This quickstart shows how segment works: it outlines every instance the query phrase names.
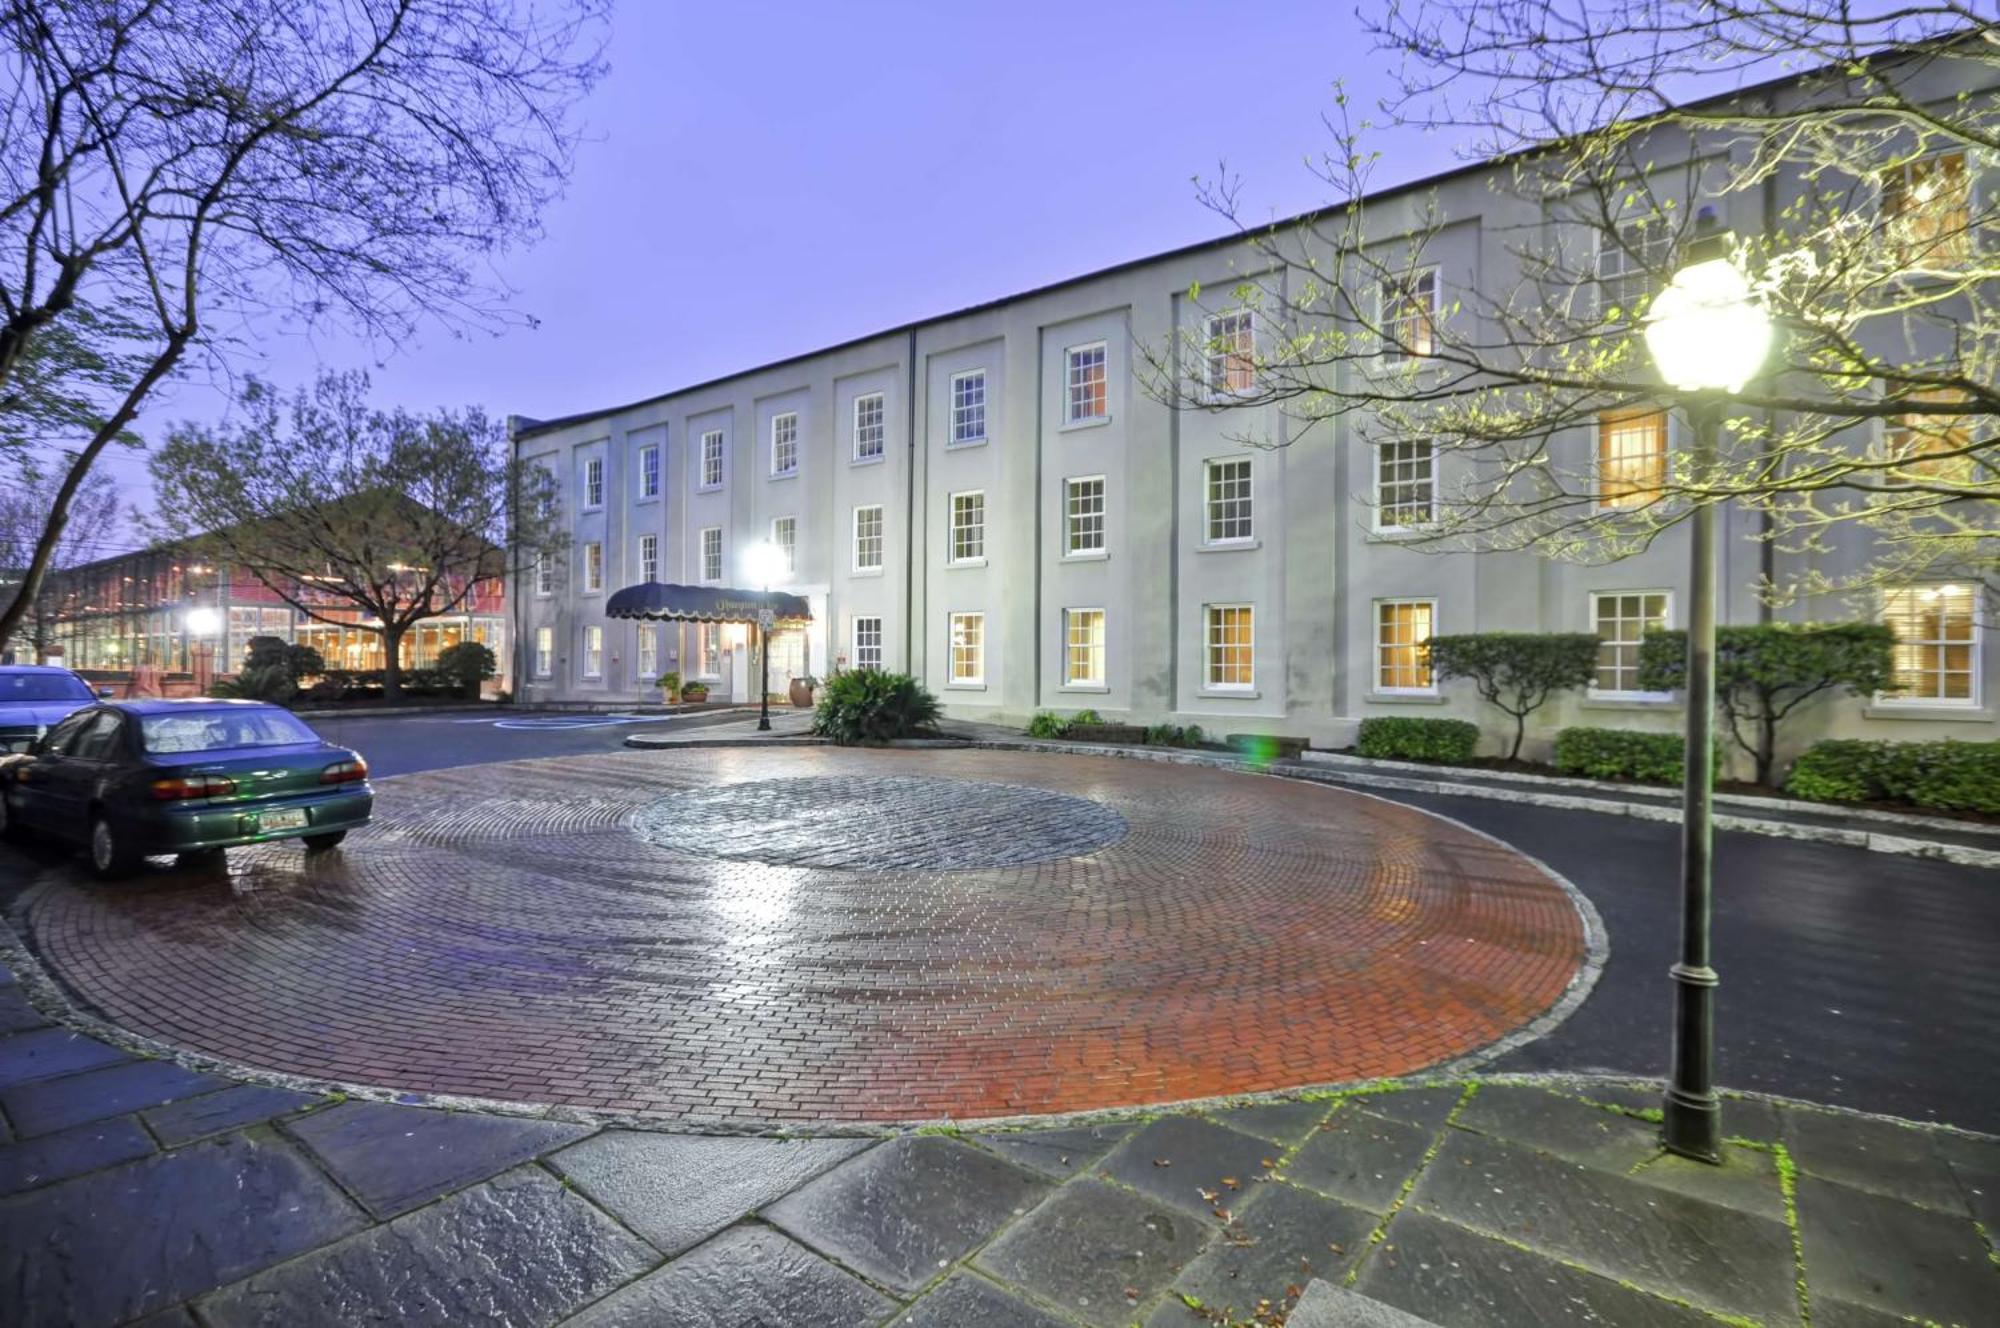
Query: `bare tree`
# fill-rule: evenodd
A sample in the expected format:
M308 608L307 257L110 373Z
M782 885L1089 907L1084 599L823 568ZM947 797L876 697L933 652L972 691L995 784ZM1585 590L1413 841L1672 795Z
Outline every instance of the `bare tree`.
M1369 196L1379 161L1344 98L1327 121L1333 141L1315 167L1339 201L1293 222L1255 224L1227 176L1205 187L1203 198L1242 231L1250 256L1231 291L1195 293L1206 309L1254 308L1263 327L1254 345L1223 344L1205 326L1149 353L1150 389L1182 410L1281 404L1293 432L1243 442L1281 447L1314 428L1338 428L1387 455L1424 458L1424 485L1399 491L1417 548L1526 548L1588 562L1626 557L1705 504L1733 503L1757 513L1766 547L1800 555L1762 587L1772 601L1944 570L1995 584L2000 486L2000 177L1976 169L2000 147L2000 43L1953 0L1898 8L1894 24L1859 21L1840 0L1498 0L1389 6L1377 33L1404 62L1406 95L1387 109L1403 126L1456 132L1494 183L1479 209L1507 262L1468 258L1439 196L1457 182ZM1729 404L1721 456L1697 473L1685 452L1625 444L1642 429L1664 440L1666 411L1716 402L1661 382L1638 332L1654 295L1673 275L1702 208L1744 220L1734 251L1779 331L1770 362ZM1874 553L1864 570L1828 568L1818 558L1843 526L1867 531ZM1218 394L1212 378L1233 352L1251 361L1242 387Z
M263 316L338 321L393 341L428 316L461 326L492 322L501 310L481 267L503 248L535 237L539 216L565 179L575 138L569 111L601 70L594 41L606 0L0 0L0 400L7 403L36 347L90 308L118 319L120 375L63 387L88 402L90 422L56 490L19 594L0 611L0 638L25 614L52 559L76 493L103 450L126 430L144 401L196 349L223 355L227 340Z
M0 486L0 585L12 583L27 565L42 534L59 479L46 470L30 465L16 472L6 484ZM109 555L120 526L120 495L111 476L98 471L88 476L79 486L71 502L69 518L49 563L51 572L60 572ZM49 649L59 609L45 580L16 630L16 638L0 637L0 653L5 651L13 638L24 639L37 661Z
M241 423L221 429L187 424L174 430L152 461L162 534L248 575L312 619L376 632L383 640L385 696L400 693L400 643L412 625L460 610L479 591L522 571L509 558L535 559L555 549L561 529L551 476L512 457L503 429L476 409L420 415L369 408L365 375L329 375L287 400L253 379L242 394ZM342 607L369 615L359 624L335 614Z

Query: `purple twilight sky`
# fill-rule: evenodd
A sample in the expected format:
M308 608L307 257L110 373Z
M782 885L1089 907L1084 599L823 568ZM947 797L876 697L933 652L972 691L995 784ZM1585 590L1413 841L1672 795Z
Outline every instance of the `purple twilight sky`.
M1191 176L1212 177L1225 159L1258 216L1294 212L1328 200L1303 158L1330 145L1320 119L1343 78L1359 113L1391 88L1392 59L1376 53L1349 8L1316 3L886 3L759 5L622 0L612 20L608 74L581 110L588 132L566 197L549 212L542 244L509 257L499 273L540 326L466 337L429 327L412 343L388 349L329 334L271 338L233 363L290 388L324 367L371 369L377 402L419 408L468 404L544 417L623 402L1221 233L1224 224L1197 202ZM149 438L175 420L220 418L227 398L205 381L180 383L141 420ZM1377 169L1376 185L1414 178L1454 164L1449 143L1404 135ZM149 498L142 455L113 462L130 500Z

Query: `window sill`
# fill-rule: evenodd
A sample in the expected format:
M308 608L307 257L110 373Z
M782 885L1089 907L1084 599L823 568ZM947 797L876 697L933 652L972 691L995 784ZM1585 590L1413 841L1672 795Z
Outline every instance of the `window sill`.
M849 464L854 467L880 465L886 463L887 457L886 452L878 455L863 457L852 457Z
M585 589L579 591L579 597L595 597L603 594L602 589Z
M581 506L578 510L580 515L601 514L605 509L605 505L601 502L595 505L591 505Z
M1370 531L1367 536L1368 542L1379 543L1400 543L1415 539L1419 539L1435 535L1435 526L1430 527L1390 527L1380 528Z
M1058 426L1058 433L1078 431L1108 426L1112 421L1111 415L1107 414L1100 416L1068 421Z
M983 568L987 566L987 560L983 557L967 559L949 560L945 564L947 570Z
M1960 722L1993 722L1996 717L1994 709L1984 706L1913 702L1875 702L1864 706L1863 715L1864 719Z
M646 505L656 503L660 501L661 495L657 494L643 495L634 498L634 505Z
M945 451L968 450L986 446L989 441L988 437L983 436L976 438L949 441L945 443Z
M695 492L699 494L716 493L722 492L726 485L718 483L713 485L700 485L696 486Z
M1637 711L1659 711L1681 709L1681 703L1678 697L1672 694L1587 694L1580 704L1585 709Z
M986 691L986 685L982 682L947 682L944 689L952 691Z
M1206 699L1229 700L1253 700L1261 697L1261 692L1255 688L1220 688L1204 686L1198 689L1197 696Z
M1079 552L1067 553L1061 556L1059 561L1066 563L1077 563L1100 562L1108 560L1108 550L1091 550Z
M798 478L800 472L796 469L784 472L772 472L767 477L770 481L790 480Z
M869 568L857 568L851 569L850 576L858 578L881 578L885 573L883 568L878 566Z
M1446 704L1446 698L1436 691L1370 691L1363 696L1364 702L1372 704L1398 704L1441 705Z
M1106 694L1110 691L1109 686L1104 684L1065 683L1057 689L1060 693L1093 694L1101 695Z
M1202 542L1195 547L1195 552L1201 554L1242 552L1253 551L1261 548L1261 539L1253 538L1241 540L1218 542Z

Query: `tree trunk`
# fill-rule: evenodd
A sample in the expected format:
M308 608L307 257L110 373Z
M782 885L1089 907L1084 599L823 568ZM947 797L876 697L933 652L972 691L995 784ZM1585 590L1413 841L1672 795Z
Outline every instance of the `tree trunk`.
M384 652L384 701L394 701L400 698L401 686L400 643L408 627L385 625L381 630Z
M1519 751L1524 739L1526 712L1515 714L1516 724L1516 732L1507 759L1511 761L1518 759Z
M1755 754L1755 777L1758 784L1767 787L1772 786L1772 777L1775 764L1775 750L1777 721L1767 705L1759 719L1758 749Z

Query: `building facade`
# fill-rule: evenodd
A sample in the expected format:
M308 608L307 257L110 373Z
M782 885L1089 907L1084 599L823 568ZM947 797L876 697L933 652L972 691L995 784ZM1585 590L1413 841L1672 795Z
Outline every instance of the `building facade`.
M1679 698L1640 689L1636 645L1647 628L1684 626L1688 552L1680 526L1623 560L1590 567L1523 552L1439 552L1414 545L1450 463L1418 446L1369 447L1349 420L1302 422L1281 405L1230 402L1255 356L1226 353L1269 336L1256 299L1220 300L1194 292L1262 290L1279 306L1310 276L1234 237L1150 258L624 406L513 426L516 453L557 477L574 544L517 589L519 695L528 700L626 702L646 698L669 669L747 699L750 644L741 628L688 628L605 619L608 594L641 580L742 585L741 553L763 539L787 551L782 588L808 598L814 621L772 644L773 691L795 674L874 666L916 674L955 716L1019 723L1036 711L1095 709L1108 719L1196 724L1213 733L1283 733L1344 746L1363 717L1401 714L1465 716L1496 736L1505 719L1463 686L1436 684L1420 648L1429 635L1492 630L1594 632L1605 642L1595 686L1560 697L1534 715L1531 748L1567 724L1678 728ZM1772 610L1753 589L1772 552L1748 511L1722 513L1721 622L1824 621L1874 613L1897 627L1900 688L1893 696L1834 699L1801 712L1785 732L1794 745L1824 736L1992 738L2000 733L2000 659L1973 586L1917 577L1863 602L1830 594ZM1382 244L1427 227L1421 317L1454 318L1452 290L1510 279L1517 235L1544 222L1529 203L1494 189L1491 168L1462 171L1369 200L1368 229ZM1555 445L1639 487L1685 444L1678 416L1644 411L1606 416ZM1170 366L1215 388L1209 409L1174 408L1146 389L1150 365L1206 345L1210 364ZM1862 532L1848 530L1810 558L1857 567L1868 556ZM1763 226L1758 198L1733 195L1725 222L1741 232Z

